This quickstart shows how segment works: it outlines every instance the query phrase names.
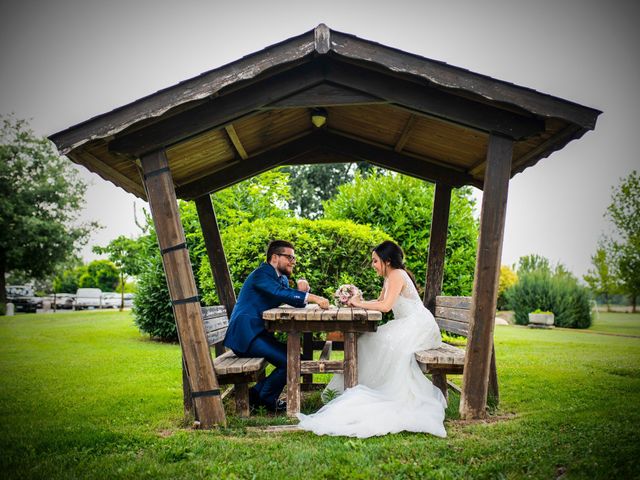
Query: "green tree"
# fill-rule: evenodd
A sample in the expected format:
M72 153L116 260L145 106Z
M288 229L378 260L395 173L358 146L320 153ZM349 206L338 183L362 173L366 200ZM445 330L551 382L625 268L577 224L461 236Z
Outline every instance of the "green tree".
M366 178L360 175L356 175L353 182L339 186L337 195L325 203L325 218L351 220L357 223L374 226L388 234L402 246L406 256L406 265L414 274L420 290L424 287L433 205L434 188L433 184L400 174L375 172ZM467 187L453 190L452 194L449 220L443 288L444 295L469 295L472 291L478 232L478 223L472 214L475 202L471 196L471 189Z
M289 182L289 174L282 169L274 169L224 189L212 195L212 200L219 226L222 230L230 225L236 225L240 223L266 217L283 218L292 216L292 212L288 208L288 202L291 197ZM198 223L195 205L191 209L195 217L195 222Z
M120 310L124 309L124 297L126 280L130 276L138 275L141 271L141 261L142 263L141 253L142 247L140 243L133 239L122 235L112 240L106 247L96 246L92 247L94 252L100 254L106 254L111 262L115 265L118 270L120 279L119 284L121 296L121 303Z
M536 254L530 254L519 258L517 266L515 268L519 274L524 274L535 271L539 271L551 274L551 268L550 261L546 257Z
M333 164L314 164L285 167L290 177L291 197L289 201L289 207L300 217L312 219L322 216L323 212L323 202L334 196L339 185L349 182L353 179L354 164L346 163L337 163Z
M596 254L591 257L593 268L588 271L583 277L585 281L595 295L601 296L604 300L607 307L607 311L610 311L610 300L612 296L618 292L619 288L618 278L614 269L614 263L612 262L611 253L607 251L603 244L596 250Z
M101 290L110 292L115 290L119 282L119 272L115 265L110 260L94 260L84 267L80 268L85 270L79 277L78 284L80 288L100 288Z
M613 188L612 201L607 210L607 214L616 228L616 238L610 242L617 267L621 290L629 296L634 312L636 312L637 299L640 294L640 175L635 170L627 177L621 180L621 184Z
M76 220L84 203L85 183L79 179L77 172L66 158L59 156L49 139L37 137L29 128L27 122L3 117L0 133L0 310L6 303L5 278L6 272L19 271L34 279L41 279L54 274L57 265L63 262L85 243L91 231L97 227L97 223L77 224Z

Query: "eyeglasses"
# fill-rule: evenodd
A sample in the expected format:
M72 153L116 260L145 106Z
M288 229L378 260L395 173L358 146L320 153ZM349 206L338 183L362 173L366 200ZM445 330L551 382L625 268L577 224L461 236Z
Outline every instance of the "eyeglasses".
M276 255L285 257L290 261L288 262L294 263L296 262L296 258L295 255L286 254L276 253Z

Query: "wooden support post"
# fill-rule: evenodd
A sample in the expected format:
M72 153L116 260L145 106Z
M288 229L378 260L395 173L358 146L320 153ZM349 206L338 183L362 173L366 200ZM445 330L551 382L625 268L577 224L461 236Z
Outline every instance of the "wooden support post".
M435 305L436 297L441 294L444 271L444 267L446 252L446 246L452 187L446 184L438 183L435 188L430 237L427 269L425 283L424 305L435 315Z
M145 188L160 248L170 296L174 306L174 313L179 338L190 384L196 416L202 428L210 428L215 425L225 425L226 421L223 407L201 315L201 308L197 296L197 291L179 213L173 182L164 151L157 151L141 157Z
M346 389L354 386L358 384L357 375L357 333L353 332L344 332L344 388Z
M490 365L493 343L493 334L504 229L506 213L506 207L513 149L513 140L492 133L489 142L487 156L487 168L485 173L480 225L480 232L474 282L471 313L463 379L462 395L460 405L460 414L463 419L485 418Z
M236 302L236 298L226 258L214 209L209 194L196 198L195 202L211 269L218 297L227 310L227 314L230 318L231 314ZM221 342L215 345L216 356L224 353L224 346Z
M309 332L305 332L303 335L302 352L302 360L313 360L313 333ZM309 384L313 383L313 374L305 374L301 376L304 384Z
M288 333L287 346L287 416L294 417L300 412L300 377L301 369L300 348L301 344L300 337L300 332L292 331Z
M432 374L432 381L433 385L440 389L446 399L448 399L448 392L447 385L448 387L446 373L442 371L434 371Z

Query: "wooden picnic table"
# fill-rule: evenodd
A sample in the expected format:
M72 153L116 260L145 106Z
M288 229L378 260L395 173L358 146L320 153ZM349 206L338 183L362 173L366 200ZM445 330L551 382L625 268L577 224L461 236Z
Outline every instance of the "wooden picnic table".
M303 308L281 307L268 310L263 313L266 327L271 332L279 331L288 333L287 344L287 415L294 418L300 410L300 376L303 374L343 372L344 376L344 387L348 388L357 385L357 333L376 331L378 322L382 319L382 312L357 308L339 308L333 307L326 310L311 307ZM344 333L344 360L332 360L325 358L318 360L301 360L300 355L301 341L300 337L301 333L324 332L331 332L339 331Z

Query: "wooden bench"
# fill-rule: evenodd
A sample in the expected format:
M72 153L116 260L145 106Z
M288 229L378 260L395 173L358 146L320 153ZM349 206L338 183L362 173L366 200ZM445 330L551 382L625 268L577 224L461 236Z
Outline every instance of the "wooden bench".
M263 358L239 358L230 350L215 356L214 361L215 374L220 385L233 385L236 408L236 412L239 416L248 417L250 413L249 404L249 383L258 381L264 378L267 361ZM229 320L226 310L224 306L213 306L209 307L202 307L202 316L209 346L217 347L216 352L223 352L222 343L227 331Z
M422 371L431 375L433 382L443 393L447 398L447 385L459 389L452 384L447 382L447 374L463 374L465 359L465 349L444 343L440 348L416 352L415 357ZM441 330L468 338L471 310L471 297L458 297L436 296L435 319ZM498 396L498 388L494 349L492 353L490 368L489 389L489 395L494 397L497 402Z

